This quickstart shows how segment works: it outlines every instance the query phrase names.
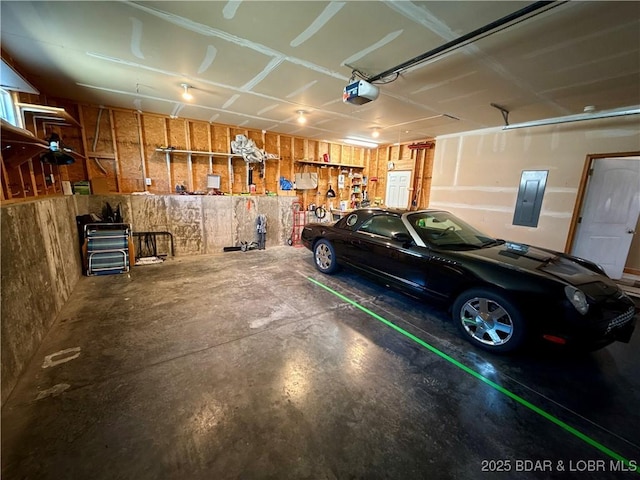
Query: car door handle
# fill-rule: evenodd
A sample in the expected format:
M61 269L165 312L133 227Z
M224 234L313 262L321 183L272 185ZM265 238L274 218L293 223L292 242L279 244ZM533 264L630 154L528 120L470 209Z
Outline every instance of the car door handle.
M635 230L630 229L626 232L629 234L634 234L636 233Z

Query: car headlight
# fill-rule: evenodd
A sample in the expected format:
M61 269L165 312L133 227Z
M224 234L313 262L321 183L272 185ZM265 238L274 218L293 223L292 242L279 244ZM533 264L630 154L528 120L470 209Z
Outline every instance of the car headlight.
M564 290L567 298L572 304L578 312L584 315L588 312L589 306L585 294L580 290L574 287L570 286L566 286Z

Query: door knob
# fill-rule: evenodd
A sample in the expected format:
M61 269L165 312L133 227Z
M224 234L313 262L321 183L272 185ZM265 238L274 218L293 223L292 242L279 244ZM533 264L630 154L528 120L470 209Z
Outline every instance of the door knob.
M626 232L629 234L634 234L636 233L635 230L632 230L630 229Z

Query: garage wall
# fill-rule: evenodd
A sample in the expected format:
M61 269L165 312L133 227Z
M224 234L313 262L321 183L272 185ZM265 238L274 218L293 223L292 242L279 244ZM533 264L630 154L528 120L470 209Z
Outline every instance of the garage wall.
M636 275L640 275L640 217L635 229L636 234L634 236L630 249L626 264L626 268L632 273Z
M204 254L222 253L225 246L234 246L242 242L256 241L256 224L258 215L266 215L267 219L266 247L285 245L291 234L292 224L292 204L298 197L266 196L211 196L169 195L75 195L78 214L92 214L100 215L104 206L108 203L114 209L120 207L124 222L132 224L133 232L170 232L174 240L174 252L176 256ZM168 252L168 245L158 243L159 252Z
M12 389L21 371L30 360L81 276L81 267L75 218L76 208L73 197L60 196L2 207L0 211L1 227L1 356L1 387L3 404Z
M564 251L580 182L587 155L592 154L631 152L640 150L640 134L636 116L601 120L593 120L560 125L510 130L494 129L437 137L434 163L430 207L450 210L491 235ZM549 170L539 223L536 228L512 225L514 211L522 170ZM640 268L638 255L629 258L631 268Z
M49 123L45 126L25 118L25 126L40 139L53 132L59 134L65 145L84 156L71 165L54 166L43 164L39 159L39 154L32 158L7 162L0 158L0 200L15 201L62 193L62 182L91 181L93 194L145 192L162 195L173 193L177 184L184 185L189 192L207 192L207 174L212 173L221 176L221 192L232 194L249 193L247 165L242 158L233 157L230 166L226 154L231 152L230 142L241 134L254 141L257 147L277 157L265 161L263 172L254 164L253 180L256 194L276 193L281 196L297 196L304 206L311 204L330 206L326 193L329 183L335 188L338 174L360 173L374 180L366 188L370 200L384 203L388 165L392 161L396 169L411 170L413 174L411 198L413 207L422 208L427 206L434 148L432 138L421 142L389 145L374 149L368 149L318 140L232 126L97 105L79 104L70 100L19 93L19 100L26 103L61 107L82 126ZM293 181L296 173L318 173L318 188L306 190L280 190L280 177ZM335 207L341 200L350 201L352 188L336 189ZM157 149L170 146L173 150L168 154ZM226 155L208 155L204 152L221 152ZM330 161L330 169L324 162L325 153ZM192 151L191 159L184 150Z
M174 235L175 256L216 253L223 253L223 247L256 240L256 221L259 214L267 215L266 246L286 245L292 229L292 203L298 197L240 196L118 195L76 195L51 197L7 205L0 207L1 231L1 375L2 403L6 400L22 370L29 362L82 275L82 270L76 221L76 216L93 213L99 216L107 202L114 208L120 206L124 221L132 224L134 231L168 231ZM169 252L169 245L158 242L159 253Z

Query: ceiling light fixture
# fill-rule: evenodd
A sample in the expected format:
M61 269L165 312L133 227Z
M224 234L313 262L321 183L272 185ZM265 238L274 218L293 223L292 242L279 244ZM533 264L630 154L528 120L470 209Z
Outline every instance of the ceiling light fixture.
M347 144L369 148L376 148L380 145L379 144L372 142L351 138L345 138L341 140Z
M182 86L184 90L182 94L183 99L187 100L189 101L193 99L193 96L189 91L190 86L188 84L184 83L182 83L181 86Z
M374 129L371 135L374 138L378 138L380 136L380 132L378 128Z
M298 110L297 112L299 115L297 119L297 122L300 124L304 124L306 123L306 119L305 115L307 112L303 110Z

